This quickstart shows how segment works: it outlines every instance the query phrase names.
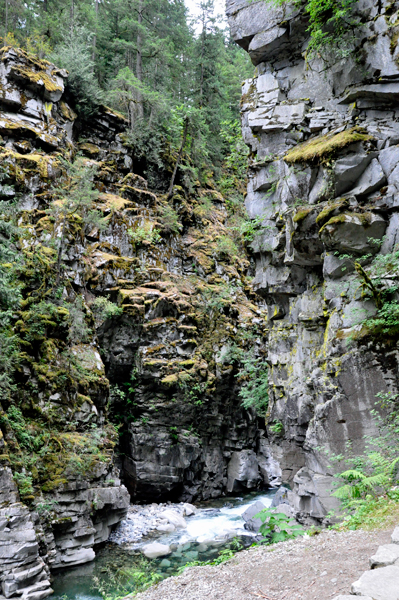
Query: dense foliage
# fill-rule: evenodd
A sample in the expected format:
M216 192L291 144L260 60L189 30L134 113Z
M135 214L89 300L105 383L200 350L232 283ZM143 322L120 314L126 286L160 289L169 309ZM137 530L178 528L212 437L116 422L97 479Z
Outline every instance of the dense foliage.
M399 501L399 445L398 441L399 425L399 409L398 394L392 393L378 393L377 398L377 408L371 412L378 426L379 436L365 436L366 451L362 454L354 453L350 445L346 450L346 455L331 455L331 460L339 465L345 465L345 469L336 475L338 486L333 495L340 499L347 515L343 523L353 530L365 523L372 523L381 516L381 508L392 507L392 503Z
M333 50L343 56L345 56L348 50L344 41L348 33L354 30L356 23L353 18L352 10L356 0L304 0L294 0L291 4L299 7L303 6L304 12L308 15L309 25L307 30L310 35L310 39L307 49L307 58L321 57L325 58L325 51ZM288 4L286 0L267 0L282 5Z
M180 147L184 156L180 170L185 175L186 183L221 175L221 167L231 148L231 131L237 119L242 80L253 73L247 54L233 43L224 27L214 15L213 0L204 0L200 5L200 16L195 24L190 22L186 6L182 0L116 0L112 2L97 0L69 0L65 3L58 0L0 0L0 31L4 44L20 46L69 70L69 88L73 94L76 109L81 117L88 118L100 103L106 103L125 114L129 118L130 139L137 161L135 172L139 166L153 186L161 185L156 173L175 161Z

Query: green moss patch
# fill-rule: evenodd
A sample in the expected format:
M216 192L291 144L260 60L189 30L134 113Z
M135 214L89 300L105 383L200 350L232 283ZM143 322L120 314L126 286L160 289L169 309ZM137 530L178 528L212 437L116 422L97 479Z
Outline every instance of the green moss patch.
M302 221L313 211L315 207L313 206L308 206L304 207L300 207L296 212L292 220L296 223L298 223Z
M324 159L333 155L341 149L355 142L371 140L372 136L368 135L365 130L359 127L355 127L335 134L331 132L325 135L313 138L304 143L297 146L291 150L284 156L284 160L288 163L311 162Z
M321 225L327 221L330 216L335 210L339 210L343 208L347 208L349 204L347 199L342 198L335 201L326 205L317 217L315 222Z

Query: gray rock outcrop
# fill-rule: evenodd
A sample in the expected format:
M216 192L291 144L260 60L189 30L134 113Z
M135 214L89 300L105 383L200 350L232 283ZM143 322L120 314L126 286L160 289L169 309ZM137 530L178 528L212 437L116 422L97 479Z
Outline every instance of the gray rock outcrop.
M292 485L291 503L299 519L320 523L339 502L331 497L334 468L326 455L343 453L349 439L355 454L364 451L364 437L379 434L371 412L376 407L376 394L398 390L397 343L394 339L371 340L363 322L378 312L372 296L360 292L362 280L354 266L357 260L367 269L374 257L391 253L398 241L399 116L396 103L399 96L399 73L396 25L399 3L362 1L353 7L359 27L342 40L348 51L343 58L327 46L320 57L305 54L309 41L308 18L302 7L261 1L228 0L226 9L232 36L249 54L256 68L255 76L242 84L242 135L250 150L248 191L245 203L250 219L262 217L263 228L252 244L256 269L253 285L268 305L268 363L270 368L269 434L273 458L280 464L282 479ZM270 427L280 422L278 435Z

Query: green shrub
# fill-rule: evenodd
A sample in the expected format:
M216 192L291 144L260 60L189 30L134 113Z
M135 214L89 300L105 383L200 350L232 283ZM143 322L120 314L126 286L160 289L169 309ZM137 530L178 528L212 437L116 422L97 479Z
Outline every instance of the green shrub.
M123 309L112 302L108 298L101 296L97 297L91 305L91 308L99 324L108 319L119 316L123 313Z
M270 431L277 435L282 435L284 432L284 427L282 422L278 421L277 421L269 427Z
M271 544L295 538L304 535L305 532L302 526L296 523L293 519L288 517L283 513L276 513L269 509L264 509L255 515L253 519L259 519L263 522L258 532L264 537L261 543Z
M159 242L161 238L159 231L152 222L145 222L144 225L136 227L135 229L129 229L128 232L131 242L137 245L150 245Z
M354 455L351 451L351 447L348 443L348 456L330 456L332 462L344 463L348 468L336 475L339 486L333 495L341 500L344 508L348 515L346 519L354 529L362 524L363 517L367 518L381 508L380 499L384 497L387 502L399 500L399 491L397 486L399 482L399 395L392 393L378 393L377 397L381 406L388 413L383 416L376 410L372 410L372 414L378 426L379 435L373 437L365 436L366 450L362 455Z
M14 472L13 477L17 485L19 491L22 497L28 495L32 495L34 491L33 486L33 481L32 476L28 475L24 473L18 473Z
M243 354L241 361L242 366L239 372L236 376L241 384L241 388L239 394L242 400L242 405L246 408L254 408L259 415L266 415L268 404L268 367L263 357L255 358L253 351L250 351Z
M310 35L310 41L307 50L307 56L311 58L322 55L324 50L333 48L337 52L344 56L346 55L348 51L343 41L347 34L352 32L357 23L354 22L352 15L352 10L357 0L305 0L304 3L300 0L294 0L293 5L300 7L304 5L304 11L309 15L309 26L307 30ZM266 0L281 6L286 3L286 0Z
M167 204L160 207L159 212L160 218L162 225L163 230L168 233L178 234L182 230L182 226L179 222L179 217L175 210L168 204Z

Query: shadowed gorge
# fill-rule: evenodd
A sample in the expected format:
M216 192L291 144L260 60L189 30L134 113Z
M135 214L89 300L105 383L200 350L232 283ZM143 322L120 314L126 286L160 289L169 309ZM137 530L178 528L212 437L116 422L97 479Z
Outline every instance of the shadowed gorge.
M213 0L201 4L195 25L180 0L82 0L68 4L0 0L0 12L5 24L0 52L0 553L0 599L42 600L53 593L51 580L64 568L82 566L85 600L90 579L104 599L139 592L199 560L218 565L252 542L272 544L332 526L353 529L379 520L381 509L395 514L398 496L399 181L399 75L398 40L399 2L307 0L301 3L226 0L228 31L214 13ZM398 557L391 561L370 565L389 568Z

